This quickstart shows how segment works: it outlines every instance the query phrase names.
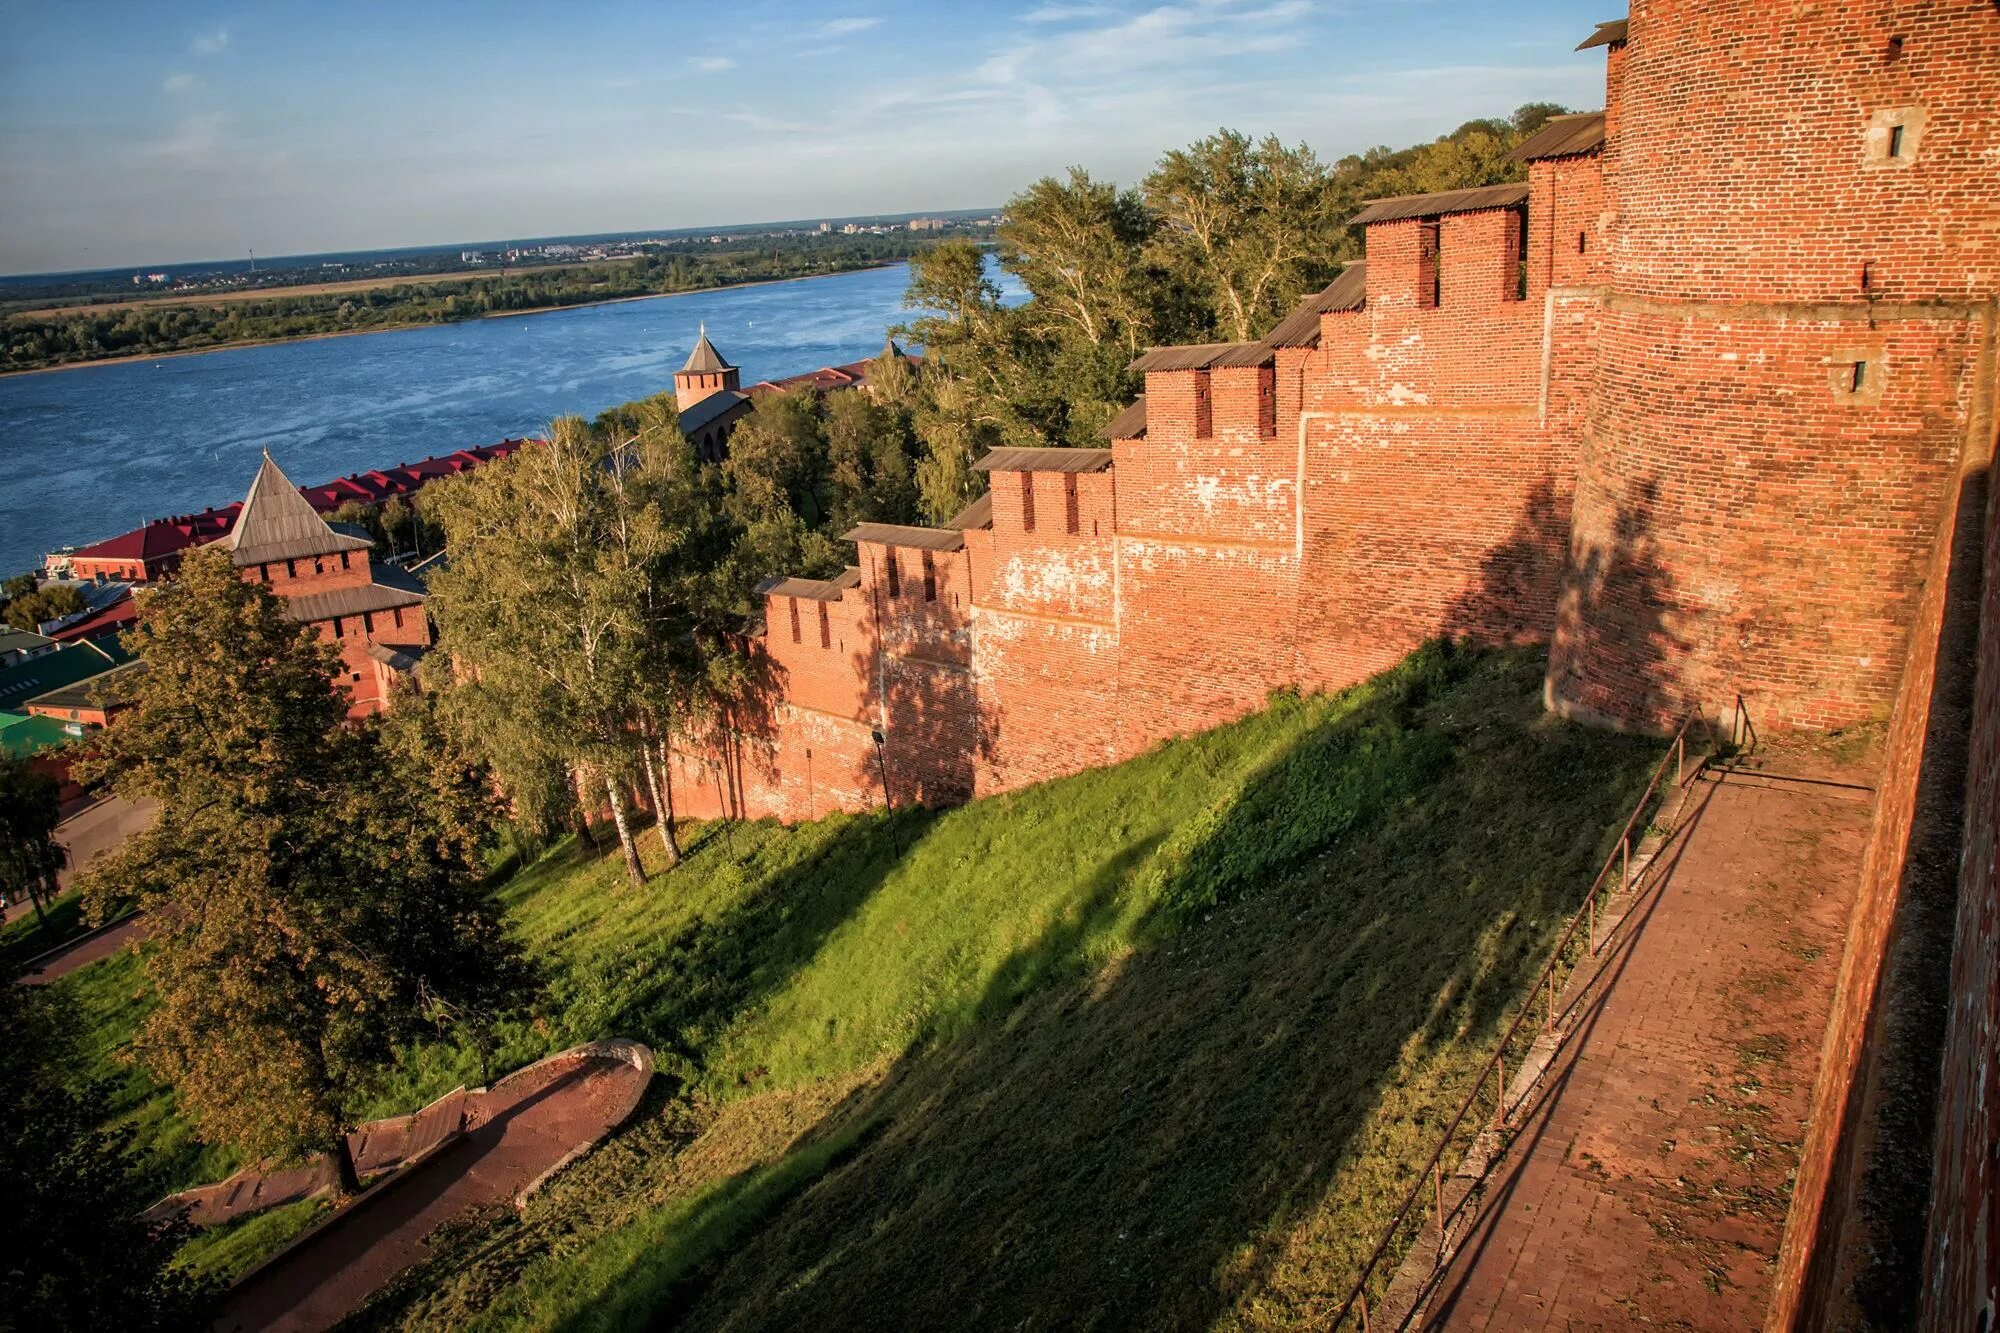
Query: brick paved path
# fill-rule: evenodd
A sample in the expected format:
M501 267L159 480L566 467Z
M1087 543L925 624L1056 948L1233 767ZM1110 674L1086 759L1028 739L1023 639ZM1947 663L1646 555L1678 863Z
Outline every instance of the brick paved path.
M466 1134L379 1195L365 1195L317 1235L250 1276L230 1296L216 1327L221 1333L256 1330L319 1330L329 1328L392 1278L427 1256L427 1239L438 1226L483 1205L503 1203L579 1147L592 1144L631 1112L651 1075L650 1054L643 1068L587 1048L575 1058L551 1060L509 1077L467 1106Z
M1489 1180L1487 1202L1427 1305L1426 1327L1489 1330L1655 1327L1746 1329L1760 1327L1865 842L1873 795L1840 787L1772 781L1745 773L1709 785L1691 804L1687 839L1662 855L1663 888L1641 905L1609 968L1610 983L1549 1071L1510 1151ZM1782 751L1761 761L1767 771L1866 783L1869 775Z

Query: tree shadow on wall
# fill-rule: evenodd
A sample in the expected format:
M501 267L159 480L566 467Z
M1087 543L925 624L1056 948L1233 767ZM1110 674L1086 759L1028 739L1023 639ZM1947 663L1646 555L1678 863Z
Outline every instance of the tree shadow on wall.
M735 674L718 688L707 743L698 748L724 818L752 818L749 792L754 789L779 790L777 713L786 696L788 674L757 638L748 638L735 656L740 666Z
M934 809L963 804L973 797L977 761L990 754L992 730L978 703L968 653L961 665L951 647L928 636L911 641L899 635L883 639L884 660L878 665L865 649L852 655L852 668L861 684L861 710L881 736L874 777L886 802L895 807L917 805Z
M1388 733L1371 707L1323 724L1274 758L1171 859L1149 844L1108 859L1076 888L1072 907L990 978L964 1035L911 1049L875 1089L791 1148L801 1161L832 1140L847 1146L761 1204L736 1197L752 1231L717 1242L724 1257L693 1286L660 1285L638 1260L606 1321L748 1328L1097 1328L1206 1326L1255 1293L1262 1322L1287 1325L1326 1319L1386 1217L1409 1160L1428 1150L1435 1123L1535 972L1552 931L1587 883L1611 825L1643 781L1647 743L1538 724L1538 660L1526 655L1424 705L1421 722L1444 746L1423 787L1244 879L1217 906L1158 924L1154 946L1085 968L1102 921L1130 909L1135 877L1160 872L1159 903L1199 904L1211 896L1202 867L1259 864L1293 797L1350 767L1371 778Z
M1605 540L1578 541L1572 529L1572 514L1546 482L1535 487L1505 540L1482 557L1479 582L1447 608L1445 630L1491 644L1551 643L1549 681L1559 699L1601 717L1626 719L1644 715L1659 724L1678 717L1694 700L1680 682L1680 664L1692 645L1672 632L1665 611L1673 603L1674 580L1663 563L1654 533L1659 484L1649 479L1636 486L1633 499L1617 511Z

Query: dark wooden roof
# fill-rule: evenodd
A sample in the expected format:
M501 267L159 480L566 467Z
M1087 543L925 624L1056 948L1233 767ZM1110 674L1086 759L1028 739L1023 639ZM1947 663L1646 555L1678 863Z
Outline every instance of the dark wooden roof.
M236 567L367 549L373 544L366 536L336 530L327 523L266 453L232 529L213 544L229 551Z
M1273 359L1272 348L1261 342L1219 343L1153 348L1134 360L1127 369L1134 373L1142 373L1269 365Z
M1001 448L992 450L973 464L974 471L1089 473L1101 471L1112 466L1113 455L1110 449L1076 448Z
M992 519L992 496L990 490L967 505L945 525L963 531L990 528Z
M704 396L679 413L678 424L684 434L697 432L739 408L745 408L752 402L749 396L740 392L724 390Z
M1396 197L1373 201L1350 221L1354 224L1368 224L1438 216L1443 214L1512 207L1526 202L1529 187L1525 184L1506 184L1426 194Z
M821 580L794 577L770 579L759 585L758 592L768 596L780 596L832 602L840 601L845 590L858 587L861 581L861 570L857 567L849 566L835 579Z
M1360 310L1364 305L1366 292L1365 261L1358 261L1348 265L1336 279L1320 292L1308 298L1267 335L1265 342L1272 347L1312 347L1317 345L1320 333L1320 316L1325 313Z
M420 660L421 652L408 648L400 648L369 641L364 650L369 656L401 674L407 674L415 670Z
M715 373L733 368L719 353L707 337L704 324L698 339L680 373Z
M955 551L964 547L964 536L961 530L875 523L863 523L845 534L843 540L940 551Z
M1605 112L1595 112L1554 117L1542 128L1509 154L1511 160L1526 161L1601 152L1605 137Z
M423 604L425 594L416 577L392 565L375 567L371 584L285 597L286 616L293 621L310 623Z
M1628 38L1628 18L1598 23L1594 33L1577 46L1577 51L1585 50L1600 46L1607 46L1626 42Z
M1136 440L1144 437L1146 430L1146 415L1145 396L1142 392L1134 401L1121 410L1107 425L1101 433L1102 437L1109 440Z

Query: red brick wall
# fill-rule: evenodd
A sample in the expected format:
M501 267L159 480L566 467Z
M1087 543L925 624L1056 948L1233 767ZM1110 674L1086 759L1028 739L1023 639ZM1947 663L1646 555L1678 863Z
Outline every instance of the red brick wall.
M983 573L976 574L975 679L982 740L977 777L980 790L1004 790L1116 760L1118 643L1114 479L1109 471L1080 474L994 472L990 477L994 503L992 530L970 534L969 552ZM1023 489L1035 489L1036 529L1023 529ZM1069 491L1074 486L1077 531L1069 531Z
M1924 1329L1940 1332L1994 1325L2000 1310L2000 876L1996 873L1996 832L2000 832L2000 496L1989 495L1983 562L1984 571L1956 933L1949 992L1951 998L1938 1115L1929 1242L1925 1258Z
M1371 225L1368 236L1369 298L1363 311L1324 316L1320 348L1306 360L1298 445L1304 473L1297 676L1304 684L1335 689L1381 670L1436 633L1463 633L1494 642L1540 641L1548 637L1566 544L1583 389L1591 364L1598 301L1590 292L1553 296L1531 262L1528 300L1516 300L1518 215L1506 209L1443 219L1439 306L1422 303L1419 223L1410 221ZM1583 189L1585 209L1597 201L1595 165L1565 167L1561 183ZM1548 171L1528 235L1548 232L1540 219L1559 181Z
M1269 372L1257 368L1152 373L1147 376L1148 434L1144 441L1114 443L1117 510L1118 752L1135 754L1162 738L1206 729L1259 707L1271 689L1291 682L1298 562L1296 556L1296 444L1275 432L1266 435L1259 403L1269 391ZM1205 381L1209 405L1200 410Z
M1853 4L1808 10L1645 0L1633 5L1606 168L1610 289L1579 481L1570 576L1548 684L1558 707L1623 723L1660 726L1689 701L1719 709L1738 688L1770 726L1830 726L1886 714L1895 691L1903 637L1967 416L1982 312L2000 282L2000 123L1989 103L2000 78L2000 9L1982 0ZM1876 116L1918 107L1909 164L1873 161ZM1840 391L1846 364L1873 356L1862 396Z
M1950 641L1952 619L1977 614L1977 605L1955 605L1949 596L1954 557L1964 566L1968 546L1975 562L1981 549L1978 514L1965 513L1959 501L1968 477L1982 477L1991 459L1990 436L1983 435L1967 452L1950 494L1941 501L1938 540L1919 577L1920 597L1908 636L1907 663L1896 698L1861 887L1850 924L1832 1015L1823 1046L1806 1141L1792 1199L1767 1324L1772 1330L1826 1327L1842 1297L1840 1272L1855 1244L1842 1231L1855 1225L1855 1197L1862 1166L1859 1119L1867 1091L1864 1075L1897 908L1910 872L1912 845L1920 821L1932 816L1923 786L1958 778L1926 771L1927 750L1942 743L1932 711L1942 695L1941 675L1964 669L1964 663L1940 659L1941 645Z

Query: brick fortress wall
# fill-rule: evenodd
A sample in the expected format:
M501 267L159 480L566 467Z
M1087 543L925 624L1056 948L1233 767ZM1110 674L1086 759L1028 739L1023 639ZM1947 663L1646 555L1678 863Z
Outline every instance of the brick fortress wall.
M837 809L997 792L1119 759L1254 710L1272 688L1337 689L1381 669L1437 633L1550 646L1547 702L1559 713L1620 727L1666 728L1688 707L1724 714L1739 691L1765 732L1891 719L1887 770L1772 1306L1772 1327L1809 1326L1830 1308L1854 1198L1855 1132L1897 910L1934 787L1957 780L1939 746L1938 681L1965 674L1949 650L1954 572L1964 564L1967 486L1991 459L2000 265L2000 7L1987 0L1865 0L1833 8L1636 0L1628 25L1608 25L1602 142L1534 157L1516 194L1408 202L1368 222L1366 261L1264 342L1143 357L1145 406L1102 451L1000 451L987 504L953 532L864 535L843 587L781 583L769 596L759 650L766 700L674 761L684 812L801 818ZM1974 736L1974 786L1946 1070L1926 1318L1936 1327L1971 1327L1995 1299L1995 896L1992 868L1995 630L1988 618ZM936 600L910 601L911 573L929 558Z

